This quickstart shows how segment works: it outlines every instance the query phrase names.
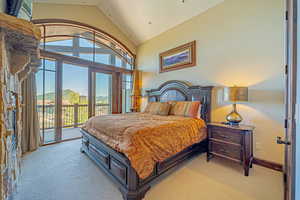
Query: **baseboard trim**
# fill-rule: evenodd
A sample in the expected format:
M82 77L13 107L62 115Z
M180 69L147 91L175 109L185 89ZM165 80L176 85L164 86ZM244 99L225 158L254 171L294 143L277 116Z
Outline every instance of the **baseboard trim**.
M268 168L274 170L282 172L283 170L283 165L281 164L270 161L264 160L257 158L253 158L253 164L254 164Z

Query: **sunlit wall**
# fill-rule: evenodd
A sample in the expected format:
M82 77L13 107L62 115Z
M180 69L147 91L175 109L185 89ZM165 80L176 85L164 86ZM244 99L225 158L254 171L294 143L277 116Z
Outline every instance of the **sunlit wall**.
M156 88L166 80L181 80L188 81L195 85L212 85L216 87L213 92L213 108L212 115L213 121L224 121L226 114L232 109L231 105L222 101L222 87L235 85L249 87L249 102L238 105L238 110L244 119L243 123L255 126L255 156L262 159L283 163L283 148L275 143L276 136L283 136L284 132L283 124L284 118L284 41L284 0L253 0L249 1L233 0L227 0L221 4L190 20L148 41L138 47L137 56L138 68L143 71L143 89ZM159 74L159 53L194 40L197 40L197 66L180 70ZM143 98L144 107L147 99Z

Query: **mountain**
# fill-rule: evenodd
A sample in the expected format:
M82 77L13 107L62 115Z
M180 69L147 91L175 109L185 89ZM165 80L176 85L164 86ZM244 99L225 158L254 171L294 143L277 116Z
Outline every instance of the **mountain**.
M70 104L79 103L80 95L80 94L72 90L68 89L64 90L63 91L63 101L65 101L69 103ZM48 101L53 101L54 103L55 99L55 94L54 92L50 92L45 94L45 100ZM43 100L43 95L38 95L37 98L38 102L40 100Z
M80 94L70 89L65 89L67 90L63 90L63 100L64 102L69 104L82 103L87 104L88 98L81 98L80 97ZM54 92L50 92L45 94L45 99L46 101L50 101L55 102L55 94ZM108 97L106 96L97 96L96 99L96 103L107 103L108 101ZM42 101L43 99L43 95L38 95L37 98L38 101ZM81 99L81 103L80 100L80 99Z
M96 99L96 103L101 103L105 104L109 102L108 99L108 97L106 96L97 96Z
M45 100L50 100L54 101L55 99L55 93L49 92L51 93L46 93L45 96ZM37 100L43 100L43 95L37 95Z

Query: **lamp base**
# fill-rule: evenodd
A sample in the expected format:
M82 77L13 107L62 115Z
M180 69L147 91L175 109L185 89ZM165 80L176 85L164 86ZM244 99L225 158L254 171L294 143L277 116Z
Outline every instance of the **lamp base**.
M226 117L226 119L230 125L233 125L238 126L241 121L243 120L241 116L236 110L236 104L233 104L233 109Z
M239 126L239 123L232 122L224 121L226 122L221 122L222 124L232 126Z
M239 126L239 123L241 122L227 122L228 125L235 126Z

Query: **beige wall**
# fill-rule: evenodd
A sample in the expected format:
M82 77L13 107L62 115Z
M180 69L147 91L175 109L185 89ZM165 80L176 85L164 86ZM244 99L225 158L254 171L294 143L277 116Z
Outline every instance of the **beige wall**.
M255 157L282 163L283 159L283 148L275 143L275 136L283 136L284 132L283 126L284 114L284 15L284 0L226 0L225 2L190 20L146 42L138 47L137 54L137 64L139 69L143 71L143 89L155 88L167 80L184 80L199 85L211 85L219 87L236 85L241 86L249 86L250 101L238 106L238 110L244 118L244 123L256 126L255 135ZM194 40L197 40L197 67L159 74L159 63L158 54L164 51ZM213 121L224 121L226 114L230 111L231 106L222 102L220 93L220 89L215 89L212 115Z
M134 44L130 41L126 35L122 33L118 27L111 22L109 18L108 18L95 6L70 5L59 4L35 3L33 3L33 19L57 18L62 19L67 19L76 21L88 24L96 27L103 30L112 35L123 43L134 53L136 48Z

